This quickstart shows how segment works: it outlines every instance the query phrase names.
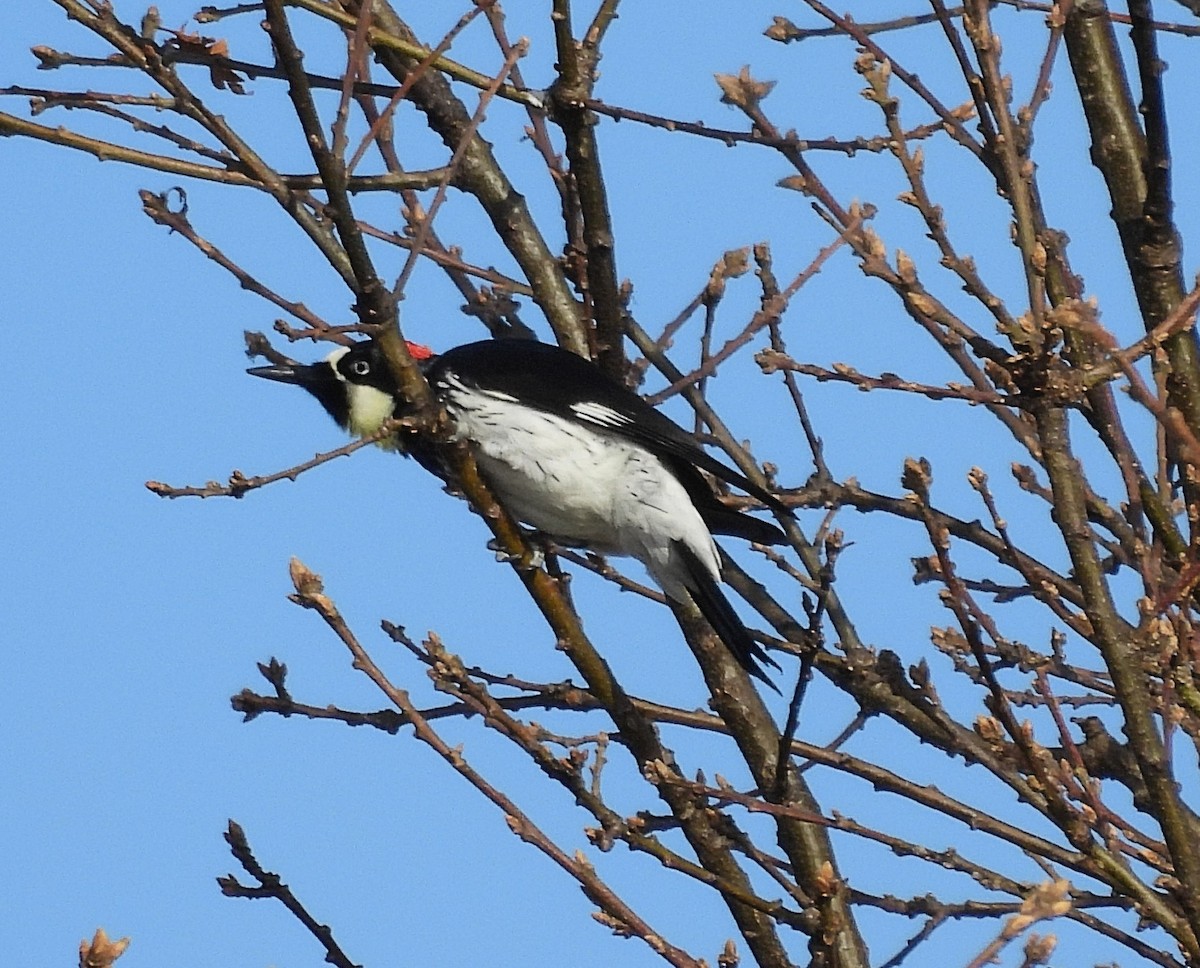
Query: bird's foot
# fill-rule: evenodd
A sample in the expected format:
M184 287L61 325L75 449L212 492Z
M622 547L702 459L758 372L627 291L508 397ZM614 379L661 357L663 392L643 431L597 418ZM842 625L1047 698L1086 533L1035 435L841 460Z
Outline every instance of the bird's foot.
M497 539L492 538L487 544L488 549L493 551L498 562L511 564L515 567L536 570L542 568L545 562L545 552L536 545L531 545L531 553L528 559L521 553L511 553L499 543Z

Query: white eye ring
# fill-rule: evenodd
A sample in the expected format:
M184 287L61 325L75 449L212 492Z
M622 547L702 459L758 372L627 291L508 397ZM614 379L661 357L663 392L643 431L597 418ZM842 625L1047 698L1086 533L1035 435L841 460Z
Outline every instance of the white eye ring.
M368 375L371 369L370 363L365 360L356 360L351 363L351 370L354 375L362 377Z

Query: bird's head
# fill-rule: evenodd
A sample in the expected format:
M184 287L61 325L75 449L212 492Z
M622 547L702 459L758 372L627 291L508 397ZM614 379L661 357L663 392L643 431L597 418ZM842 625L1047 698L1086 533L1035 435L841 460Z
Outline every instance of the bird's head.
M383 353L374 340L365 340L348 347L339 347L322 360L311 365L291 364L256 367L246 370L249 374L302 387L314 396L342 428L359 437L375 434L394 413L399 392ZM412 358L423 364L433 358L433 352L423 345L407 342Z

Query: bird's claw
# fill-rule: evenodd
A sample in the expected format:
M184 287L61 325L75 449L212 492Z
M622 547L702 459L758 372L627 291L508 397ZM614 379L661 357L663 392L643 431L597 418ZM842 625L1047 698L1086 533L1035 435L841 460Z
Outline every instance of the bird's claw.
M539 548L533 548L527 561L523 553L512 553L502 546L498 540L494 538L487 542L487 548L494 552L497 562L510 564L517 567L535 570L542 568L545 562L545 553Z

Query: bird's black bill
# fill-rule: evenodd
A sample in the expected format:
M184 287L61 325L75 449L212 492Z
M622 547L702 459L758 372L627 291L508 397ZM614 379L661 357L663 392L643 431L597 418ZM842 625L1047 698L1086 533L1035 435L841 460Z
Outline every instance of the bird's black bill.
M314 367L298 365L272 365L249 368L246 372L251 375L279 382L297 385L304 385L313 381L310 372Z
M248 374L277 382L299 386L317 399L338 425L345 429L349 427L349 399L347 390L348 384L343 381L327 360L312 365L296 364L278 364L247 369Z

